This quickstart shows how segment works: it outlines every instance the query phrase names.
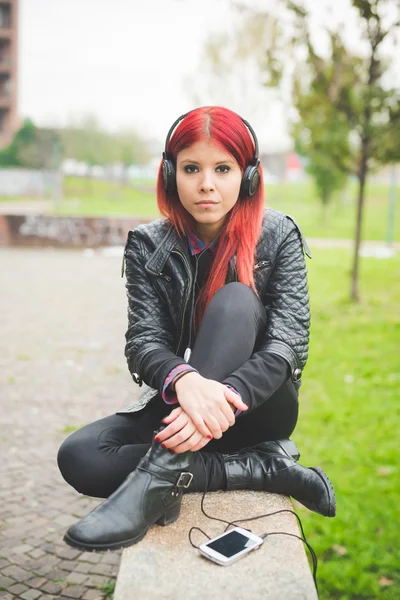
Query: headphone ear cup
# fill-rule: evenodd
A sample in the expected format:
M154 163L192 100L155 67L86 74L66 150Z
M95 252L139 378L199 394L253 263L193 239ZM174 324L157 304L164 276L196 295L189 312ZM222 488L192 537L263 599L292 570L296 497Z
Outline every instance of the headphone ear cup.
M253 196L256 192L258 188L260 180L260 173L257 165L252 170L250 177L249 192L249 196Z
M242 180L240 192L241 197L245 198L253 196L257 190L259 183L260 178L260 174L258 169L258 165L251 165L246 167Z
M164 156L162 165L163 179L164 187L168 192L172 192L176 191L176 178L175 167L172 161L165 157Z

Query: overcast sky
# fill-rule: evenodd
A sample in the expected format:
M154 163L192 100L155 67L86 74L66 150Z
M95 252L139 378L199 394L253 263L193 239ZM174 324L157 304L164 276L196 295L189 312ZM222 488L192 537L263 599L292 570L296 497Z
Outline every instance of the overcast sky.
M183 78L197 67L203 42L209 33L225 22L229 11L229 2L209 0L74 0L20 0L20 113L43 123L64 123L72 116L87 113L94 113L109 128L127 125L138 126L156 136L163 137L174 119L182 113L193 107L183 88Z
M194 107L190 95L185 88L185 77L197 75L203 44L210 33L231 27L233 19L229 0L107 0L20 0L20 36L19 111L22 116L30 116L37 124L52 125L64 125L73 118L94 113L107 128L114 129L121 126L132 126L157 139L163 140L170 125L177 116ZM243 114L252 124L261 138L279 146L288 142L285 132L285 115L281 105L269 106L266 115L265 92L250 87L246 93L252 97L254 109L247 109L252 114ZM326 19L324 4L331 4L340 19L347 18L346 9L350 0L319 0L318 5L312 0L314 7L320 7L321 15ZM229 107L240 112L240 103L237 97ZM252 0L253 6L257 1L263 6L272 0ZM315 27L315 35L320 35L321 27Z

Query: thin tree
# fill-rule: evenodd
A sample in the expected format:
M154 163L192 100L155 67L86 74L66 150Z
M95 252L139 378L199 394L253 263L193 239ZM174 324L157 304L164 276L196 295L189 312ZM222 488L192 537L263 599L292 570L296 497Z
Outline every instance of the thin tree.
M254 8L254 1L236 3L237 9L243 13L242 25L234 33L239 49L244 43L247 54L252 52L261 73L260 78L263 84L277 90L286 90L284 101L296 108L299 119L294 128L300 144L306 149L323 198L339 186L347 173L355 173L358 180L358 193L350 296L353 301L359 301L359 252L361 239L367 177L371 170L379 165L400 160L400 89L391 80L391 58L395 49L400 26L400 0L349 0L349 10L356 18L360 41L357 52L349 50L342 31L346 29L344 23L337 25L327 11L323 29L331 44L327 55L317 49L312 32L312 14L306 7L306 0L277 0L270 3L271 8ZM250 34L256 22L258 35L253 38ZM218 66L219 54L212 59Z
M349 56L339 32L331 32L332 47L336 64L335 97L330 97L332 86L325 86L326 96L335 108L338 117L338 121L348 125L349 133L357 143L357 151L355 156L358 184L357 214L355 229L355 238L350 296L353 301L359 301L359 252L362 235L362 227L365 199L365 188L369 171L378 164L400 159L400 143L395 141L400 139L400 96L399 89L388 84L385 79L389 73L391 62L383 43L391 37L394 43L400 24L400 5L389 0L353 0L352 5L358 14L360 32L364 42L365 54L354 58L352 63L348 61ZM315 79L324 85L324 62L312 44L309 28L309 13L296 2L288 2L288 8L295 14L298 26L298 37L293 37L293 43L306 44L308 52L308 64L313 72ZM346 77L349 65L352 64L353 81ZM335 150L335 146L332 142L331 156Z
M312 40L310 14L301 1L281 0L292 19L292 33L289 41L292 60L294 51L305 50L305 58L296 67L297 71L303 65L311 76L312 82L319 87L313 98L317 105L317 99L325 98L326 105L331 105L336 115L338 127L348 132L348 139L354 144L353 165L358 181L357 214L355 228L353 261L350 296L353 301L359 301L359 256L365 200L365 190L368 174L377 165L400 159L400 89L390 83L391 63L390 49L396 46L400 23L400 2L391 0L352 0L350 4L358 19L358 28L362 42L359 55L355 56L347 49L340 30L344 25L333 29L328 22L325 29L331 40L331 54L327 61L317 50ZM274 77L276 83L288 53L282 52L282 42L285 36L280 25L281 38L277 44L267 50L266 68ZM325 145L324 153L340 166L340 159L335 142L336 135L332 135L330 144ZM349 169L348 158L352 155L346 151L343 155L344 163L341 168L345 174ZM301 93L293 98L300 110L304 97ZM327 121L326 132L333 131Z

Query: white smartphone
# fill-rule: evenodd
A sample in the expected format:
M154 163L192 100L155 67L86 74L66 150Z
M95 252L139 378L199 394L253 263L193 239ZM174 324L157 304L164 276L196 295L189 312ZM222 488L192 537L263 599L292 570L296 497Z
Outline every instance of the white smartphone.
M205 557L222 566L226 566L231 564L249 552L260 547L263 543L263 539L246 530L239 527L235 527L199 546L199 550Z

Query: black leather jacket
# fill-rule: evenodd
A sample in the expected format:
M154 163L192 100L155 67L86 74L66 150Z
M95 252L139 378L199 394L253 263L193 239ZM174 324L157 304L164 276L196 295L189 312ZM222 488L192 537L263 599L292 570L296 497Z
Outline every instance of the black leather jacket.
M139 400L119 412L130 412L139 410L161 391L166 377L172 369L183 362L182 336L184 319L188 306L193 277L187 243L164 218L142 225L129 232L124 254L127 281L128 311L129 326L126 335L125 355L134 381L140 385L147 384L144 393ZM249 407L249 412L264 402L262 378L268 376L263 365L269 353L274 353L285 359L290 367L293 382L299 380L308 355L310 316L307 275L303 250L310 256L309 250L298 226L292 217L267 207L264 216L262 230L257 246L254 270L256 287L260 298L265 307L267 318L265 337L259 350L225 381L237 389ZM231 261L226 282L237 281L235 263Z

